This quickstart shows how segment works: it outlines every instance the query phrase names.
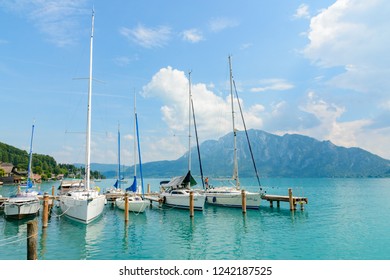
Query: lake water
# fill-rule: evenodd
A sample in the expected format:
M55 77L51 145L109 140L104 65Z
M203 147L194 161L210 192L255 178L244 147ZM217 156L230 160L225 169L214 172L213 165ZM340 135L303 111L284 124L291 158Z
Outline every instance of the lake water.
M292 187L294 196L305 196L310 201L303 211L290 212L288 203L281 202L281 208L270 208L268 201L263 201L260 210L248 210L245 216L241 210L212 206L208 206L202 211L195 211L194 219L189 217L189 212L185 210L166 208L159 208L156 204L142 214L130 213L128 223L124 224L124 212L107 203L102 217L87 226L72 221L62 216L59 208L53 208L48 227L43 231L41 224L42 215L37 217L39 225L38 250L38 258L42 260L125 260L129 259L146 260L286 260L390 260L390 179L284 179L262 179L262 183L268 194L288 195L288 188ZM0 260L26 260L26 221L8 221L0 214ZM15 186L0 186L0 195L8 196L17 190ZM160 179L145 179L145 185L149 183L152 191L157 191ZM59 182L42 183L40 190L51 192L51 185L58 186ZM112 185L115 180L104 180L96 184L102 189ZM242 185L255 185L255 180L241 179ZM259 187L247 187L247 189L255 190Z

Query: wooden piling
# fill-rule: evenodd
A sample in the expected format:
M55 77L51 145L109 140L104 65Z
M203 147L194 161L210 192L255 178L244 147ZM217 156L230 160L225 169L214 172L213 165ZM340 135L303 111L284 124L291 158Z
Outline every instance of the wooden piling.
M55 194L55 186L52 186L52 195L54 198Z
M245 190L241 190L242 202L242 211L244 215L246 212L246 194Z
M47 192L44 193L43 202L43 208L42 223L42 227L45 228L48 226L48 221L49 203L49 196Z
M147 187L147 194L150 194L150 184L148 182Z
M296 209L292 193L292 189L290 187L288 190L289 197L290 211L292 211L296 210Z
M193 191L190 191L189 200L189 205L190 217L194 217L194 195Z
M20 184L19 186L18 184L17 190L17 194L20 194L21 192Z
M129 218L129 206L128 193L125 193L124 198L124 204L125 202L124 208L125 222L128 222Z
M27 260L37 260L37 249L38 225L37 220L32 220L34 221L29 221L27 224Z

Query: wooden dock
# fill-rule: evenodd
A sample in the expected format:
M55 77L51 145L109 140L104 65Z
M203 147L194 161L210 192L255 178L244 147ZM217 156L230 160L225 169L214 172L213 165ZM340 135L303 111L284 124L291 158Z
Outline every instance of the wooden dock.
M280 207L280 202L288 202L290 205L290 210L295 212L297 204L301 204L300 205L301 210L304 210L304 204L308 204L308 198L304 197L296 197L292 196L292 189L289 189L289 194L288 196L274 195L264 195L263 194L262 199L270 202L270 206L272 209L273 205L273 202L276 201L277 205L277 207Z

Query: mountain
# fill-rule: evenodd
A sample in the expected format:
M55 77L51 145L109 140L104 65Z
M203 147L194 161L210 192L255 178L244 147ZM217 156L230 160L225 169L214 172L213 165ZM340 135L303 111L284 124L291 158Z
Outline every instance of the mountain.
M258 172L261 177L390 177L390 161L359 148L348 148L337 146L329 141L319 141L310 137L294 134L287 134L280 136L272 134L259 130L249 130L248 133ZM232 175L233 165L233 135L230 133L217 140L209 140L202 143L200 148L204 176L219 176L228 177ZM143 163L143 173L145 177L163 177L168 178L186 173L188 162L188 152L177 160ZM254 176L254 170L245 132L237 132L237 140L239 171L240 177ZM197 149L193 148L191 152L192 162L192 172L200 175ZM96 166L95 168L106 175L108 174ZM116 170L115 164L113 166L111 170ZM129 167L131 171L133 167Z

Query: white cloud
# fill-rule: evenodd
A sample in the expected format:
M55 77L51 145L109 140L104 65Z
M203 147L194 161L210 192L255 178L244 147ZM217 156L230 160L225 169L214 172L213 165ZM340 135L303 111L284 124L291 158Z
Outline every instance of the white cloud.
M239 23L237 20L226 18L222 18L222 17L220 18L215 18L211 20L210 19L209 26L211 31L214 32L219 32L225 29L235 27L239 25Z
M306 4L302 4L297 8L296 12L293 17L296 18L310 18L309 6Z
M157 98L162 101L165 105L161 106L161 116L168 129L164 129L169 132L168 138L174 135L179 135L184 137L177 137L177 141L182 141L182 144L175 143L176 149L173 154L166 155L172 159L182 154L182 149L186 150L186 138L188 127L188 105L189 99L188 79L183 71L178 70L171 67L167 67L159 70L147 85L143 87L143 95L147 98ZM191 88L199 137L201 142L207 139L215 139L230 132L232 128L231 117L231 109L230 96L222 97L216 94L212 91L204 83L194 83ZM244 113L244 117L248 128L260 128L262 124L262 120L260 115L264 109L261 105L255 104L246 109L244 102L240 100ZM237 125L238 129L243 129L241 120L237 119ZM236 102L235 106L236 116L239 116L239 110Z
M79 26L79 15L85 16L92 11L85 8L86 1L82 0L78 1L62 1L42 0L40 1L2 1L0 4L7 9L15 13L20 13L23 17L25 13L28 19L32 21L35 26L47 37L47 40L56 45L61 47L74 44L75 42L75 31L80 29Z
M170 39L171 35L171 28L167 26L161 26L154 28L150 28L144 26L140 24L136 27L131 29L130 28L122 27L120 30L120 34L137 44L141 45L142 47L149 48L161 47L165 46Z
M332 5L315 16L311 19L310 28L308 35L310 42L304 50L304 55L318 65L324 67L345 67L345 72L331 79L330 84L341 88L350 89L363 92L382 92L390 86L388 77L390 73L388 65L390 64L387 47L390 43L390 37L383 34L387 34L390 27L390 20L388 16L390 9L390 2L383 0L366 1L352 0L338 0Z
M264 79L260 81L260 87L255 87L250 90L252 92L261 92L273 90L274 91L281 91L288 90L294 88L294 85L282 79Z
M203 36L201 31L197 29L190 29L182 32L182 36L183 40L188 41L192 43L196 43L200 41L204 40Z
M308 95L307 104L299 109L305 112L311 114L317 118L320 123L316 126L295 132L309 135L317 139L324 140L331 140L334 144L346 147L353 147L359 145L359 139L363 132L365 126L369 125L371 121L366 119L362 119L344 122L340 121L342 115L346 112L346 108L332 103L329 103L317 97L315 93L311 92Z

